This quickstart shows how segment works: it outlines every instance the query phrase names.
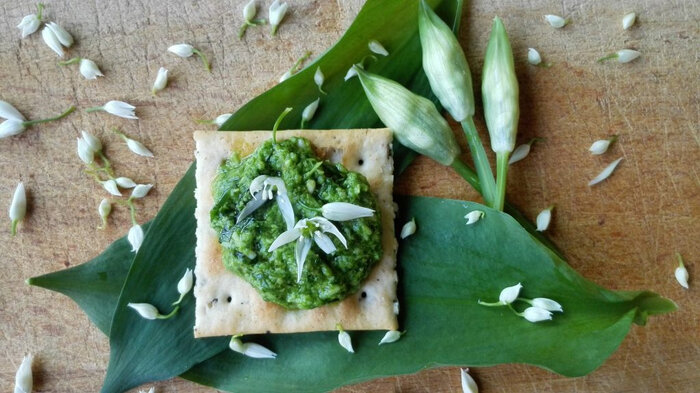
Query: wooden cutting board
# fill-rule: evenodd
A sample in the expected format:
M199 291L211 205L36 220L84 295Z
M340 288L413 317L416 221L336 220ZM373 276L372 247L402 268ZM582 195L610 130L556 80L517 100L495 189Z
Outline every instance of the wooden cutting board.
M695 280L700 252L700 165L698 29L700 3L689 1L559 1L475 0L466 6L460 36L477 82L492 17L503 17L512 41L521 90L520 142L539 136L547 141L535 144L531 155L511 168L508 196L530 217L551 204L557 205L549 235L566 253L573 267L590 279L612 289L651 289L678 302L679 312L651 319L645 328L635 326L616 353L601 368L584 378L568 379L530 366L508 365L471 370L483 392L694 392L700 384L700 311ZM6 210L18 180L26 182L30 213L14 239L4 225L0 237L0 385L9 390L24 353L35 353L35 392L98 392L108 361L108 342L71 300L55 293L24 285L25 278L81 264L126 232L129 226L127 210L116 207L106 230L98 231L97 205L106 193L83 173L83 165L75 155L75 139L82 128L101 136L118 174L156 186L138 205L137 219L143 223L153 217L193 159L192 131L199 127L193 119L211 119L224 112L230 112L273 85L307 49L317 57L341 36L361 7L363 1L294 1L277 37L270 38L267 28L250 28L244 40L236 39L244 0L163 2L154 0L81 2L65 0L48 2L44 15L69 30L77 41L67 54L95 59L106 76L95 81L83 80L75 66L57 67L57 56L42 42L39 32L21 41L15 25L36 6L32 0L4 2L0 19L0 96L31 118L52 116L72 104L82 109L61 122L33 127L20 136L0 140L0 203ZM398 181L397 192L468 199L477 197L451 170L421 158ZM459 392L459 369L443 368L406 376L383 379L344 388L340 392ZM138 121L85 113L84 109L116 98L137 105ZM197 59L180 59L166 52L168 45L188 41L205 52L212 61L212 73L206 73ZM109 130L115 126L144 142L156 154L153 160L132 155ZM596 58L622 48L636 48L644 55L630 64L597 64ZM691 290L683 290L673 278L676 251L684 255L691 278ZM177 379L156 384L158 392L206 392L211 390ZM606 182L590 189L586 183L617 157L625 157L615 174ZM607 154L593 157L586 151L593 141L616 134L621 138ZM159 66L170 69L170 86L155 98L149 92ZM552 68L536 68L526 63L527 47L536 47ZM552 29L542 18L550 13L572 17L572 24L561 30ZM637 23L630 31L621 30L621 17L632 10L639 15Z

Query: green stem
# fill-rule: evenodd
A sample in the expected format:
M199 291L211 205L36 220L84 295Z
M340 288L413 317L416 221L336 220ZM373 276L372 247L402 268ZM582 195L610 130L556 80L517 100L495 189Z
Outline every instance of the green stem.
M290 74L294 74L300 70L301 66L301 64L305 61L311 56L312 52L310 51L306 51L300 58L296 60L296 61L290 69Z
M172 317L177 313L179 309L179 305L177 305L169 314L165 315L160 315L160 314L155 317L158 319L168 319Z
M44 3L38 3L37 6L37 17L39 21L41 21L43 16Z
M104 170L107 174L110 179L114 179L114 174L111 167L111 163L101 150L97 152L100 157L100 158L104 165Z
M248 21L241 26L239 30L238 37L240 39L242 39L249 25Z
M598 59L597 62L601 63L608 60L612 59L616 59L618 57L617 53L612 53Z
M171 304L172 306L176 306L180 304L184 298L187 293L185 293L180 295L179 299Z
M192 52L199 56L206 69L210 72L211 72L211 67L209 63L207 58L202 52L195 48Z
M104 109L104 107L102 106L95 106L97 107L92 107L85 109L86 113L96 112L99 111L103 111Z
M478 177L475 172L462 161L458 157L451 165L454 170L475 189L477 192L482 193L481 186Z
M493 207L493 200L495 192L496 184L493 177L493 173L488 159L477 131L472 117L469 117L461 122L472 156L478 177L482 188L482 192L484 199L488 205Z
M497 155L497 184L495 197L493 201L493 208L498 210L503 211L506 191L507 174L508 166L509 152L498 152Z
M275 36L278 28L278 25L272 25L271 31L271 35L274 36Z
M75 57L65 61L58 62L58 65L63 66L74 64L75 64L81 61L82 59L79 57Z
M197 124L201 124L208 125L214 124L214 120L213 120L196 119L194 120Z
M132 225L138 225L136 218L135 206L131 198L130 197L127 201L127 204L130 210L130 215L132 223Z
M61 114L55 117L44 119L36 120L32 120L23 122L24 127L25 126L29 126L37 124L49 122L62 119L74 111L75 111L76 107L75 106L71 106L65 111Z
M11 235L14 236L16 235L17 223L18 225L19 220L15 219L16 220L12 220L11 225Z
M287 107L279 116L273 126L272 132L273 132L272 136L274 144L275 142L276 144L276 133L283 119L291 112L293 108L289 107Z
M504 304L499 301L500 302L484 302L480 300L478 300L478 304L483 306L492 307L497 307L504 306Z

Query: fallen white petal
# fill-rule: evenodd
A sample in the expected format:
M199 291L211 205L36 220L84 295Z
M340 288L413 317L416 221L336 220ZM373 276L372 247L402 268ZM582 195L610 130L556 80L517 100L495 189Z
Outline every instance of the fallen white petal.
M168 70L163 67L160 67L157 73L157 75L154 83L152 89L152 94L156 95L155 94L155 93L162 90L166 87L168 79Z
M621 157L610 164L598 175L587 184L590 186L592 186L601 182L606 179L611 175L623 158L624 157Z
M541 232L547 230L550 224L552 215L552 210L554 206L550 206L539 213L536 219L536 223L537 227L536 230Z
M472 377L468 373L470 369L460 369L461 380L461 384L463 393L478 393L478 387L476 383Z
M415 223L415 218L413 218L408 222L403 225L400 235L401 239L404 239L412 235L416 232L417 228L416 221Z
M545 18L550 25L555 28L561 28L565 26L568 22L566 19L561 17L562 16L547 14L549 15L545 15Z
M26 119L16 108L7 102L0 100L0 118L6 119L10 120L25 121Z
M467 220L466 225L471 225L477 222L483 217L485 213L482 211L478 210L474 210L465 215L465 219Z
M499 296L499 302L502 304L510 304L516 300L519 294L522 287L521 283L519 283L510 287L504 288L501 292Z
M15 376L15 380L14 393L31 393L33 388L33 377L32 368L33 356L30 354L24 357L17 371Z
M635 15L634 11L623 16L622 21L622 28L626 30L630 28L635 23L636 19L636 13Z
M346 332L342 330L338 332L338 341L342 347L346 349L349 353L354 353L354 350L352 344L350 335Z
M391 330L386 333L381 340L378 345L386 344L395 342L399 340L401 336L401 332L395 330Z
M190 57L194 53L194 49L191 45L182 43L184 44L178 44L170 46L167 50L168 51L175 54L176 55L183 58Z
M611 139L606 139L604 140L598 140L593 143L589 149L590 153L594 155L601 155L605 153L608 149L611 143Z
M364 207L345 202L332 202L323 205L321 209L322 214L326 219L334 221L347 221L366 217L370 217L374 215L374 210L369 208Z
M129 230L127 238L132 247L131 252L137 252L140 247L142 243L144 238L144 234L142 229L140 225L133 225Z
M539 65L542 61L541 56L537 50L533 48L528 48L528 55L527 53L528 62L533 65Z
M388 56L389 52L387 51L383 45L376 40L370 40L368 44L368 47L370 51L376 54L384 56Z

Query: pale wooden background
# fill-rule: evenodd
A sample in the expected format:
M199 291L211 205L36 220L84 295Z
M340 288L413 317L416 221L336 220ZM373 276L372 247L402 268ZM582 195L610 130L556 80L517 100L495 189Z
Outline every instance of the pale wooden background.
M510 198L533 218L540 209L556 203L551 236L570 258L570 263L584 275L612 289L651 289L676 301L681 310L671 315L651 319L646 328L634 327L618 351L598 370L585 378L569 379L529 366L509 365L471 370L484 392L690 392L700 385L700 344L697 284L691 279L691 291L682 290L673 278L676 250L684 255L692 277L699 274L700 240L698 93L698 25L700 6L692 0L605 1L569 0L559 1L475 0L467 5L460 36L477 81L492 16L502 16L511 36L521 88L520 141L539 135L548 141L534 146L532 155L512 168L509 186ZM0 386L9 391L23 354L36 353L35 390L41 392L97 392L108 362L108 341L67 297L23 284L25 278L75 265L91 258L129 228L127 211L117 208L106 231L98 231L97 205L105 193L82 173L82 165L75 153L75 139L82 128L102 136L118 173L157 186L139 206L139 221L151 219L193 159L193 118L209 118L233 110L271 86L306 49L318 55L337 40L361 7L362 1L291 1L291 11L274 39L263 29L250 29L244 41L236 39L243 0L166 2L150 0L84 2L63 0L47 2L45 16L60 23L77 38L67 56L79 55L97 61L106 77L86 82L74 67L58 68L56 56L43 44L39 32L21 41L15 25L35 8L33 0L3 1L0 10L0 98L12 103L31 119L57 114L72 103L83 109L115 98L135 104L141 121L132 121L80 111L61 122L32 128L20 136L0 140L0 204L6 209L17 181L23 180L29 191L29 214L16 239L11 237L4 223L0 235ZM398 192L460 198L476 197L450 170L421 159L397 183ZM445 368L343 388L341 392L459 392L458 368ZM206 73L196 59L180 59L166 52L167 46L185 41L203 50L212 59L213 73ZM108 130L113 125L140 139L155 152L155 160L132 156ZM639 48L644 57L628 65L594 63L599 56L623 47ZM619 133L620 141L603 157L591 157L586 150L593 140ZM606 183L590 189L586 183L606 165L620 155L626 158ZM204 392L208 389L177 379L157 384L157 392ZM171 70L171 84L155 99L149 90L160 65ZM534 45L553 66L547 70L526 65L526 50ZM551 29L541 17L548 12L571 16L574 23L562 30ZM620 19L629 10L639 13L637 24L628 32L620 29Z

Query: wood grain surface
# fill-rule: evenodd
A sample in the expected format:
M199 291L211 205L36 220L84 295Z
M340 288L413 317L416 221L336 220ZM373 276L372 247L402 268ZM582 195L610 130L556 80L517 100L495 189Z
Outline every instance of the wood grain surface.
M521 91L520 142L541 136L547 141L534 145L531 155L513 166L509 175L509 198L531 217L553 203L556 207L549 235L564 250L572 266L587 277L612 289L651 289L678 302L679 312L651 319L645 328L635 326L616 353L599 369L584 378L569 379L531 366L505 365L471 370L483 392L694 392L700 384L700 309L697 285L700 231L700 166L698 27L700 4L691 0L604 1L600 0L473 0L466 5L460 37L477 82L492 16L503 17L512 41ZM274 39L265 28L250 28L244 40L236 39L244 0L171 1L147 0L47 1L45 17L65 27L77 40L65 57L80 56L95 60L106 76L95 81L83 80L75 66L57 67L57 56L43 43L39 32L21 41L16 26L24 15L34 12L34 0L1 1L0 5L0 96L31 118L51 117L72 104L81 109L63 121L32 127L22 135L0 140L0 204L5 212L18 180L28 188L29 212L16 237L9 236L9 220L4 218L0 239L0 387L8 392L24 353L35 353L35 392L98 392L108 362L109 343L69 298L23 284L26 278L79 264L91 258L129 229L128 211L116 206L106 230L100 232L96 209L105 192L83 173L83 165L75 153L75 139L83 128L101 136L118 174L156 185L148 197L139 202L137 217L142 223L152 218L193 159L195 119L209 119L237 108L272 85L308 49L317 57L338 39L359 11L363 1L290 1L290 12ZM398 193L473 199L477 197L451 170L421 158L397 182ZM339 392L460 392L458 368L443 368L341 388ZM140 121L120 119L103 113L85 113L84 109L116 98L135 104ZM212 73L206 73L197 59L181 59L165 51L168 45L188 41L206 53L212 61ZM154 159L133 156L109 129L115 125L144 142L156 154ZM630 64L596 63L596 58L622 48L636 48L644 55ZM155 384L157 392L206 392L212 390L178 379ZM691 276L691 290L683 290L673 278L676 250L684 256ZM614 176L592 189L586 183L617 157L625 157ZM592 156L586 151L594 140L618 134L620 139L604 156ZM154 99L149 92L159 66L170 69L170 85ZM552 13L572 17L572 24L557 31L545 23L542 15ZM552 68L536 68L526 63L527 47L536 47ZM637 24L627 32L620 27L622 15L632 10L638 13ZM261 16L266 17L269 0L263 0Z

